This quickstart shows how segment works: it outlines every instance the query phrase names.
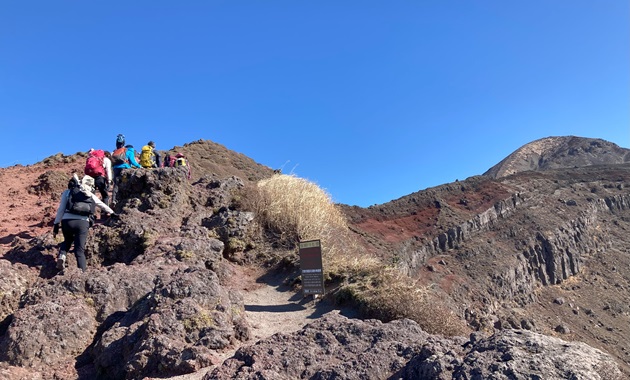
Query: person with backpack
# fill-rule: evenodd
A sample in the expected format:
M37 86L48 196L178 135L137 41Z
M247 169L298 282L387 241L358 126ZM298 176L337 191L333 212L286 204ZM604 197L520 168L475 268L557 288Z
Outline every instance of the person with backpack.
M65 269L66 256L74 242L74 251L77 261L77 266L84 272L87 268L85 253L85 247L88 235L88 231L94 220L94 213L97 206L110 216L115 216L114 211L93 194L94 188L94 179L88 175L84 176L81 182L75 172L68 184L68 189L62 193L60 202L54 222L53 233L55 239L61 227L64 240L60 245L56 266L60 270Z
M120 134L117 136L116 145L117 149L112 152L111 157L112 164L114 185L112 193L112 197L114 204L117 200L117 196L118 186L123 169L128 169L133 167L138 168L143 168L136 160L136 153L133 145L125 145L125 139L124 135Z
M155 143L152 141L150 141L142 148L140 156L140 165L145 168L157 168L161 166L160 159L160 154L155 149Z
M93 177L95 182L95 186L99 191L102 201L109 206L109 190L113 181L112 166L110 159L111 155L108 151L90 149L83 174Z
M189 163L184 154L180 153L175 154L177 155L166 155L164 162L164 167L185 167L187 175L187 179L191 180L191 169Z

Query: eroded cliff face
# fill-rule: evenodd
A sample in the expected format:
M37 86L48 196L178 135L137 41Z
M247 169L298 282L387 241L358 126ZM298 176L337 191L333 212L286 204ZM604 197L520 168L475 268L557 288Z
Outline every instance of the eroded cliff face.
M467 220L461 224L450 228L446 231L433 238L427 243L410 251L406 251L400 255L400 269L412 276L414 275L414 271L425 264L428 258L448 252L451 250L462 247L466 241L492 229L500 218L508 218L524 201L520 194L514 194L510 198L499 201L492 207L476 215L471 219ZM442 201L439 207L445 207Z
M502 232L506 225L510 228L508 219L518 212L524 214L533 202L516 193L507 199L499 201L492 207L471 219L440 234L428 243L412 250L405 250L400 253L398 267L413 277L419 268L423 268L429 258L461 249L466 249L467 242L477 238L483 238L483 234L491 231L520 239L522 248L515 247L513 254L519 262L514 264L513 273L496 276L497 284L504 291L495 295L504 294L504 300L515 299L514 294L521 293L519 297L533 300L532 292L537 285L555 285L579 273L584 262L594 251L604 249L612 244L610 237L601 230L598 223L598 217L629 210L630 195L617 195L589 201L580 212L578 217L552 229L536 230L529 236L521 233L517 238L515 230ZM531 283L534 279L538 284ZM487 250L493 250L490 245Z

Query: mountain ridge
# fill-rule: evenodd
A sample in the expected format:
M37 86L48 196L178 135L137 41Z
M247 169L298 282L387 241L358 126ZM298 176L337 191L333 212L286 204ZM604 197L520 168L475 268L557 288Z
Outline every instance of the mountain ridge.
M399 368L399 377L455 378L456 374L491 373L505 363L507 371L519 371L517 356L506 362L497 347L506 342L517 352L518 341L538 342L549 354L564 344L574 354L564 360L565 373L589 374L588 378L614 378L617 373L609 357L628 375L630 359L629 330L630 246L626 233L630 227L630 163L578 166L574 163L592 162L593 152L583 149L569 155L575 165L562 156L563 146L591 146L591 140L557 139L554 148L546 150L547 166L520 170L504 176L481 175L423 190L369 208L339 205L363 248L408 275L410 280L441 295L442 302L476 331L471 336L448 339L428 335L408 320L382 324L326 314L300 332L285 332L254 344L246 338L251 332L237 291L227 286L242 275L241 266L253 264L247 256L277 249L261 244L247 252L230 252L227 236L240 237L251 219L234 190L254 186L258 180L274 175L273 170L213 142L200 140L171 149L188 155L194 172L190 183L174 169L130 170L122 193L126 196L119 222L99 222L91 233L89 275L77 273L59 277L52 270L56 244L49 234L51 220L70 173L82 170L85 154L52 156L32 166L1 169L0 177L7 186L1 190L0 209L6 210L0 238L2 243L0 333L4 348L0 356L11 378L47 378L42 365L58 378L77 378L77 373L95 374L93 366L111 378L138 378L149 375L188 373L217 365L205 378L253 378L273 375L262 368L277 368L273 378L296 378L303 362L318 363L303 374L345 373L346 378L387 378L361 368ZM367 359L357 356L350 368L339 367L339 358L319 353L316 361L307 355L281 370L282 358L269 353L287 346L308 347L307 352L317 352L308 334L341 334L351 347L363 345L361 337L388 336ZM73 369L58 365L69 359L68 352L55 348L55 335L36 324L43 312L61 332L75 334L65 344L85 350ZM450 362L435 362L422 355L398 357L386 348L390 339L407 344L409 353L425 350ZM88 331L72 330L54 310L56 297L72 318L89 326ZM223 336L205 325L212 302L218 305ZM210 347L224 347L241 344L244 350L222 363ZM152 331L130 357L117 349L124 341L132 347L143 328ZM499 356L479 359L477 368L465 359L479 349ZM25 327L39 332L37 342L17 338ZM39 347L22 352L49 352L48 363L36 354L19 354L19 347ZM206 335L203 345L188 347L186 341ZM551 365L546 371L550 378L564 378ZM335 346L341 356L352 354L345 345ZM579 341L608 354L594 354ZM178 350L160 351L165 342ZM453 368L436 374L427 368ZM548 166L557 157L562 167ZM409 335L400 335L400 325L409 330ZM195 289L187 298L183 289ZM170 334L158 333L168 325ZM577 366L588 362L589 369Z
M571 136L562 136L560 137L547 137L536 140L522 146L485 172L484 175L496 178L505 176L528 170L540 170L590 166L597 165L606 165L626 163L630 162L630 149L626 149L606 140Z

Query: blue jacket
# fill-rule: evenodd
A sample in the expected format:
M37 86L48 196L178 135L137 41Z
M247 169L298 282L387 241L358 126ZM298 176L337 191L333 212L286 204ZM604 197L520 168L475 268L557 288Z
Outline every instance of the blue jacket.
M131 146L127 146L126 149L126 156L128 163L126 162L122 164L116 165L113 166L114 169L127 169L132 167L141 168L141 165L136 161L135 154L135 149Z

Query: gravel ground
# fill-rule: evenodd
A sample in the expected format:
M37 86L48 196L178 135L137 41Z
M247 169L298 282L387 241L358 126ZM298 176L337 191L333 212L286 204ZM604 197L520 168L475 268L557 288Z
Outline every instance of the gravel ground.
M303 297L301 292L296 292L288 286L282 284L283 276L269 276L259 277L255 274L244 274L245 278L241 277L241 289L244 298L245 312L251 327L252 339L241 346L254 344L258 341L277 333L288 333L300 330L302 327L329 312L338 309L325 300L314 300L311 296ZM168 378L175 380L201 380L206 373L214 368L208 367L194 373ZM232 356L241 345L225 352L221 356L224 360ZM345 309L340 312L349 317L355 316L354 310Z

